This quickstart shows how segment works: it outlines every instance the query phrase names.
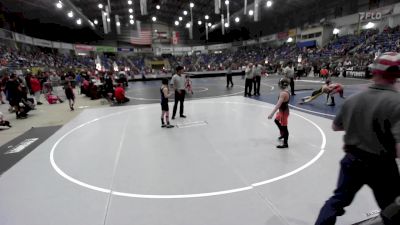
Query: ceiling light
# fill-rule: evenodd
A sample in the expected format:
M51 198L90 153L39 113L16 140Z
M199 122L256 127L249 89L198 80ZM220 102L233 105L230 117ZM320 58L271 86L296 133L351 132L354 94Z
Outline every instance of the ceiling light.
M293 42L293 38L291 37L289 37L287 41L289 43Z
M194 7L194 3L191 2L190 4L190 8L193 8Z
M96 18L94 21L94 24L98 25L96 24L98 24L98 20Z
M131 8L129 8L129 13L133 13L133 9Z
M107 18L107 22L110 22L112 20L109 18Z
M63 5L61 1L60 0L57 4L56 2L56 7L60 9L64 6Z
M247 13L251 16L253 16L254 12L253 10L249 10L249 13Z
M209 18L209 16L207 15L205 15L205 20L208 20Z
M108 15L107 12L102 13L105 15L103 16L107 16Z
M79 19L75 22L79 25L83 24L82 23L81 19Z
M131 19L130 22L130 24L134 25L132 24L134 24L134 20Z
M184 19L181 17L179 17L179 21L182 21Z
M157 18L153 16L152 19L153 23L154 22L158 19Z
M268 8L272 6L272 1L270 0L268 0L266 4L266 5Z
M186 15L189 13L185 10L184 12L183 10L183 14Z
M102 9L103 8L103 4L99 3L101 4L98 4L98 8Z
M198 23L198 25L202 25L202 21L199 20Z
M340 30L338 28L334 28L333 31L334 36L335 35L340 33Z
M190 28L190 23L187 23L186 26L186 28Z
M160 9L160 5L156 5L156 9L159 10Z
M229 23L225 23L225 27L228 28L229 27Z
M132 0L128 0L128 5L132 5Z
M240 22L240 18L238 17L236 17L235 20L236 23Z
M212 25L212 23L208 23L208 26L211 27Z
M229 0L226 0L225 3L227 5L229 5Z
M135 17L132 15L130 15L129 18L132 19Z
M179 21L175 21L175 26L179 26Z
M68 16L68 17L72 18L74 15L75 14L71 11L67 14Z
M116 26L120 27L119 26L121 25L119 21L117 23L116 21Z
M375 24L371 22L367 22L369 23L365 25L364 28L366 29L370 29L375 27Z

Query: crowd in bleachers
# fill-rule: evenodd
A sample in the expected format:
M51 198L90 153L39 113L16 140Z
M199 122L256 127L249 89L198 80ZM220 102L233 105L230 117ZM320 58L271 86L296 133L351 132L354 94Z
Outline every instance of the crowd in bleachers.
M209 71L222 70L229 65L233 65L234 69L239 69L251 62L264 64L272 70L276 71L286 61L301 62L302 66L310 68L314 67L319 68L330 65L343 65L345 60L348 59L352 62L352 66L361 67L366 67L380 53L390 51L396 51L400 50L400 27L394 28L386 28L380 33L376 30L364 30L358 35L353 35L335 36L326 46L320 47L316 46L299 48L295 43L285 43L277 47L272 47L266 44L251 46L240 47L235 50L223 50L218 53L202 54L195 54L183 56L167 56L169 65L164 67L163 70L174 68L178 65L184 66L187 71ZM97 68L96 63L101 63L103 70L109 71L113 71L116 66L123 70L127 70L132 74L143 75L154 72L147 62L154 59L141 55L125 56L114 54L87 55L83 56L68 54L61 54L54 50L43 50L43 48L33 47L19 49L10 47L0 46L0 66L7 68L27 68L34 67L57 68L78 68L90 70Z

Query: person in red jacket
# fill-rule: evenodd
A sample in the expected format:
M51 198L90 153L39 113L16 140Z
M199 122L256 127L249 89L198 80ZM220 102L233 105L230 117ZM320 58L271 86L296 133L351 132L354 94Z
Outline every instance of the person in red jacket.
M119 83L117 87L115 89L114 93L115 99L119 104L128 102L129 100L129 99L125 97L125 92L124 88L123 88L121 83Z
M38 105L42 105L42 103L40 101L41 90L41 86L40 81L35 77L37 76L33 75L32 76L30 80L31 89L34 96L36 100L37 104Z

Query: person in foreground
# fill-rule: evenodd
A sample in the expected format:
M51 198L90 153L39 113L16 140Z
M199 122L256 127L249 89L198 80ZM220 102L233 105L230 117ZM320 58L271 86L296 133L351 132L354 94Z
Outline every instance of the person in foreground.
M345 156L341 161L341 165L337 187L332 197L323 206L315 223L317 225L331 225L335 224L337 216L342 216L345 212L344 208L350 205L356 194L364 185L368 185L372 190L379 207L383 210L393 203L400 194L400 178L398 166L395 159L400 157L400 96L395 87L396 81L400 76L400 54L391 52L383 54L374 61L372 72L374 83L366 90L347 99L344 103L333 122L332 127L334 131L345 131L344 138L344 146Z
M288 125L289 109L289 105L290 95L288 89L290 82L289 80L285 78L281 78L278 84L281 90L278 101L275 107L271 113L268 117L268 119L272 119L275 113L279 110L279 111L276 116L275 121L275 122L278 127L280 131L280 137L277 139L282 140L283 138L283 144L277 146L277 148L288 148L288 140L289 136Z

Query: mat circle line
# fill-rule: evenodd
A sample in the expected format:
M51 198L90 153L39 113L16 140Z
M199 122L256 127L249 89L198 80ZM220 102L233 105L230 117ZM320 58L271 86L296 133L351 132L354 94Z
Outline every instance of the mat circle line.
M100 192L122 197L149 199L181 199L192 198L209 197L230 194L250 190L256 187L268 184L289 177L298 173L315 163L325 152L326 140L326 136L321 127L311 120L293 112L291 114L301 118L313 125L321 133L322 141L319 153L313 158L302 166L296 169L274 178L254 183L248 186L232 189L220 191L203 193L175 195L154 195L120 192L88 184L70 176L60 169L56 163L54 157L55 151L57 147L61 142L63 140L72 133L81 128L97 121L131 111L140 110L152 107L158 107L158 105L148 105L148 106L133 108L135 109L130 109L100 117L84 123L72 129L59 138L52 147L50 153L50 161L51 165L56 172L65 179L69 181L85 188ZM231 102L219 102L226 104L235 104L248 105L271 109L273 106L268 106L249 103ZM210 104L217 104L214 102L197 102L195 103Z

